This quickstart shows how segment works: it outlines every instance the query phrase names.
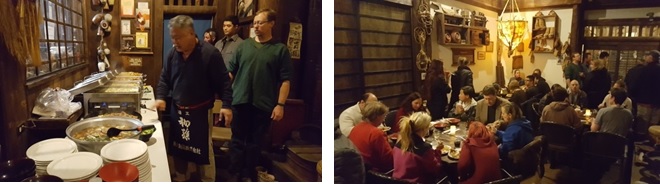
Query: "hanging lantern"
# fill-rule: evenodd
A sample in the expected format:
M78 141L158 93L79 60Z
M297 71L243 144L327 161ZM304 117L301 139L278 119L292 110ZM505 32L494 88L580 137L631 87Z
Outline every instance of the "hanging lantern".
M523 40L527 38L528 34L527 26L527 22L524 17L520 12L516 0L514 0L511 4L511 0L507 0L505 7L501 14L498 18L498 37L502 42L508 49L508 56L510 57L513 53L513 48L516 48L519 44L523 43ZM510 3L510 19L506 20L502 19L504 12Z

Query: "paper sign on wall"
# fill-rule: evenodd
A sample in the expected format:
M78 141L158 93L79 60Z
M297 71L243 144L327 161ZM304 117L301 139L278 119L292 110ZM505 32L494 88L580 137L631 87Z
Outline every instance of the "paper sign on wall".
M302 24L298 23L290 23L289 37L288 40L287 45L292 59L300 59L301 50L302 34Z
M135 44L136 48L148 48L148 33L146 32L137 32L136 35L136 39Z
M142 58L140 57L130 57L129 60L129 66L142 66Z

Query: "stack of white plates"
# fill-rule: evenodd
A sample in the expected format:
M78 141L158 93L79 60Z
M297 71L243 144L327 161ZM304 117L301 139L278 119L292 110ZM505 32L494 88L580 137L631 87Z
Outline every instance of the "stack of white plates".
M51 139L44 140L34 144L27 149L26 153L27 157L34 160L36 164L36 175L46 175L47 173L46 169L49 164L54 160L62 158L76 152L78 152L76 144L71 140L63 138L55 138Z
M109 143L102 148L100 154L104 162L104 163L123 162L127 162L137 167L140 173L139 178L139 182L148 182L152 180L151 165L149 158L147 145L142 141L135 139L122 139Z
M66 182L83 181L88 180L94 177L98 174L98 170L103 166L103 162L100 156L94 153L88 152L77 152L64 157L53 161L48 165L47 170L47 174L57 176Z

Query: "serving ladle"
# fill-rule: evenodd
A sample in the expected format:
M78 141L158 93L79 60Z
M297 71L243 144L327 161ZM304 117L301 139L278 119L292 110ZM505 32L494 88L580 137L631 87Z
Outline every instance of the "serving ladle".
M129 129L120 129L113 127L109 128L106 134L109 138L114 137L118 135L123 131L136 131L136 130L141 132L143 130L151 129L155 127L154 125L145 125L143 126L138 126L137 128Z

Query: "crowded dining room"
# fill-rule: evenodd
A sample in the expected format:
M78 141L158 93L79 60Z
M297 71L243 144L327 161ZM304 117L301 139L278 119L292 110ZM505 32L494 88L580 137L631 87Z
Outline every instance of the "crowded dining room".
M334 183L398 184L403 183L474 184L493 183L660 183L660 97L660 1L652 0L381 0L334 1Z
M322 177L321 122L321 4L319 0L57 0L0 0L0 98L0 182L320 182Z

